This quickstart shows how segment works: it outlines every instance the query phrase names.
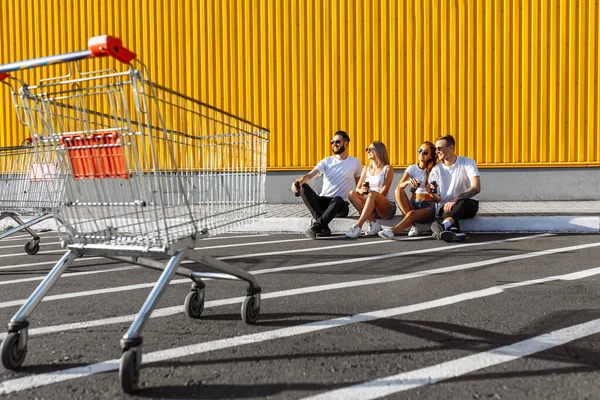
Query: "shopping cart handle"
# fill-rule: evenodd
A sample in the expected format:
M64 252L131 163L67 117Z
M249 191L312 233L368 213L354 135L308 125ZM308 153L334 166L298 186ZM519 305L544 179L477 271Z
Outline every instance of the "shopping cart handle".
M94 37L89 39L88 44L88 50L84 50L80 51L57 55L22 61L8 64L0 65L0 81L6 78L9 74L3 75L6 73L19 70L45 66L52 64L66 62L71 62L93 57L99 57L110 56L126 64L130 63L137 55L123 47L121 39L106 35Z
M0 82L7 78L9 75L8 73L0 72Z

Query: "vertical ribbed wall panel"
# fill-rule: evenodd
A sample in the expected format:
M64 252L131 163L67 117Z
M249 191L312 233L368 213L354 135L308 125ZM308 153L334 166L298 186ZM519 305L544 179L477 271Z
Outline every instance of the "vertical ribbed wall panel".
M152 80L271 129L269 169L309 168L329 152L329 140L334 130L345 129L352 137L350 152L364 159L364 149L373 139L386 142L394 165L413 163L418 143L450 132L458 139L458 153L473 157L483 166L573 166L600 165L600 101L599 0L141 0L116 1L86 0L4 0L0 21L0 63L84 49L89 37L106 33L118 36L148 65ZM2 84L0 96L0 146L18 144L28 134L16 119L8 91ZM17 75L25 81L35 82L41 77L59 70L55 66L45 71L24 71Z

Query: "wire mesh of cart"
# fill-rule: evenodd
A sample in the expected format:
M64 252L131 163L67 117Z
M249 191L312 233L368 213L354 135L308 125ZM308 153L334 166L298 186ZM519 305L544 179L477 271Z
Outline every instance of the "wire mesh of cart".
M38 153L30 140L25 140L21 146L0 147L0 221L12 219L16 226L6 225L6 229L0 235L1 240L22 231L27 232L32 238L24 244L24 249L27 254L34 255L40 250L40 236L31 227L53 216L62 194L64 182L59 173L57 160L54 151ZM31 218L25 222L21 216L30 216ZM40 148L44 147L46 143L40 143Z
M117 38L102 36L88 40L88 50L0 66L0 73L65 61L72 67L67 75L22 87L18 92L17 111L23 114L34 140L33 145L41 154L49 149L38 144L50 143L60 167L64 169L65 191L59 207L63 222L59 227L61 242L67 251L9 323L7 336L1 345L2 363L8 369L18 369L26 358L28 319L35 308L74 259L86 255L100 256L163 271L129 329L121 340L122 354L119 375L122 390L128 393L135 391L138 382L142 350L142 329L173 276L177 274L191 278L191 289L184 301L187 316L199 319L204 308L205 286L202 278L243 280L247 283L247 293L241 308L242 321L255 324L260 314L260 288L254 276L244 270L208 256L199 247L202 238L229 230L237 225L253 221L265 212L265 183L268 131L252 123L152 82L145 67ZM83 72L76 61L106 55L116 58L126 67L121 72L115 69Z

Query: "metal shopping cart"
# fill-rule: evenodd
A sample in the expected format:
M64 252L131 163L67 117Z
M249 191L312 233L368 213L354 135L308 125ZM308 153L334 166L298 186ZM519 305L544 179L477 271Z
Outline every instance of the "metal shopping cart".
M31 86L23 85L17 92L17 111L22 113L34 139L33 145L42 158L53 151L64 174L64 194L58 208L64 221L59 227L60 238L67 251L8 324L8 335L2 343L1 356L3 365L10 370L22 366L27 351L29 316L73 260L84 255L100 256L163 271L128 331L121 340L122 354L119 375L122 390L129 393L137 388L142 352L142 329L174 274L189 277L193 283L184 303L187 316L199 319L204 308L205 288L202 278L233 279L247 281L247 294L241 308L242 321L253 325L259 317L261 289L252 274L211 257L197 249L203 237L229 230L236 225L253 220L264 213L266 161L268 130L150 81L146 67L117 38L102 36L88 40L89 50L0 66L0 74L57 62L69 62L69 74ZM77 60L109 55L122 62L126 70L102 70L82 73Z
M30 139L19 146L5 147L0 148L0 220L11 219L18 225L6 230L0 234L0 240L13 235L19 232L26 231L32 238L24 244L24 249L27 254L34 255L39 251L40 236L31 227L55 215L54 211L60 200L63 188L63 182L58 171L58 165L55 158L41 160ZM35 216L26 222L22 220L21 215ZM53 156L54 152L45 154Z

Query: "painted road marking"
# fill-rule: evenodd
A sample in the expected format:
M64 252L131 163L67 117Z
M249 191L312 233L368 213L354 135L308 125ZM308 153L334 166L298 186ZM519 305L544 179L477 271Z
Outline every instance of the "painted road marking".
M404 280L451 272L495 264L546 255L546 251L538 252L505 257L435 269L402 274L392 276L331 284L300 288L262 294L262 299L269 299L340 289L370 285L388 283ZM94 327L131 322L135 319L136 313L130 315L94 320L37 328L28 330L31 336ZM154 310L150 318L159 318L177 314L184 311L183 306L173 306ZM242 303L244 296L205 302L205 308ZM554 250L557 251L571 251L574 247L568 247ZM0 333L0 339L6 338L6 333ZM512 284L507 286L515 288L517 284ZM595 270L589 270L591 274L596 274ZM585 272L578 272L581 276ZM271 270L262 270L266 273Z
M304 398L304 400L359 400L376 399L400 392L454 378L483 369L529 356L600 332L600 318L588 322L553 331L509 345L488 351L479 353L427 367L391 376Z
M377 260L410 255L428 253L443 248L447 250L465 247L481 246L486 244L499 243L518 240L524 240L528 238L536 238L540 235L531 236L468 244L449 247L445 246L443 247L423 249L405 252L340 260L300 265L265 269L253 271L248 271L254 275L258 275L277 272L320 267L332 265L342 265L365 261ZM42 302L59 300L103 294L150 288L154 287L155 282L144 283L84 291L47 296L42 299ZM20 299L4 302L0 302L0 309L23 305L27 299ZM582 248L600 246L600 242L591 244L567 247L565 251ZM186 283L190 284L191 280L187 278L174 279L168 284L172 285ZM447 267L440 269L451 271L469 268L473 268L481 263L471 263L476 266L455 269L459 267ZM542 255L551 254L562 251L560 249L545 250ZM419 276L423 276L427 275L426 271L421 272ZM507 259L513 257L522 257L519 255L503 258Z
M80 276L112 272L116 272L144 268L139 266L124 266L122 267L116 267L109 269L94 270L90 271L78 272L69 272L62 275L61 277L69 277ZM0 281L0 286L5 285L38 281L44 280L45 276L37 276L39 277L34 277L17 279L5 281Z
M224 237L218 236L205 238L201 239L201 241L210 240L221 240L230 239L247 238L258 237L262 237L271 236L268 234L254 234L250 235L230 236L222 236Z
M53 266L59 261L57 260L53 261L47 262L37 262L24 264L20 264L5 266L0 267L0 270L13 269L28 267L49 266ZM81 258L76 258L73 262L85 261L90 260L98 260L102 259L110 261L113 261L104 257L83 257ZM96 265L102 265L101 263ZM89 266L94 266L93 264Z
M307 334L334 328L412 313L450 305L503 293L505 290L557 280L574 280L589 276L600 274L600 268L595 268L590 270L496 286L415 304L320 321L251 334L151 352L143 355L143 364L160 362L218 350ZM0 394L7 394L84 377L99 373L119 370L119 358L98 363L4 381L0 385ZM600 332L600 318L589 322L552 332L509 346L500 347L495 352L500 356L514 345L529 348L530 353L528 355ZM511 354L507 352L502 359L509 361ZM544 345L532 346L537 341Z
M24 246L24 244L19 244L21 245L14 245L0 246L0 249L5 249L18 248L22 249ZM39 243L40 246L45 245L43 246L49 245L53 245L60 244L60 242L59 241L55 242L46 242L42 240ZM19 255L17 254L12 254L15 255Z
M66 251L65 249L62 249L58 250L44 250L36 255L39 257L40 255L60 253L65 253ZM12 253L14 254L4 254L0 255L0 258L13 257L20 256L23 254L16 254ZM17 246L20 247L24 247L22 246Z
M201 250L224 248L247 246L252 246L270 244L281 243L296 242L307 241L311 241L314 239L304 238L298 238L294 239L289 239L281 240L267 241L259 242L241 243L221 245L202 247L196 247L196 249Z
M22 264L0 267L0 270L13 269L32 266L55 265L59 260L51 262ZM263 253L250 253L244 255L216 258L219 260L224 260L234 258L244 258L257 257L263 255ZM344 245L341 247L347 247L367 245L387 243L389 241L386 240L382 241L373 241L350 244L351 245ZM252 243L248 244L238 244L230 245L232 244L200 248L198 250L232 247L238 247L242 246L253 245ZM322 246L318 247L313 247L307 250L312 251L317 251L326 250L339 247L340 246ZM280 254L285 254L291 252L299 252L296 250L290 250L288 251L282 251L269 253L269 255ZM110 260L109 258L103 257L90 257L85 256L86 260L103 259ZM426 237L419 237L415 238L400 239L396 241L421 239L428 238ZM307 241L312 239L304 238L299 239L288 240L290 241ZM269 242L261 242L260 244L278 243L278 241L271 241ZM64 249L59 251L51 251L54 252L65 252L68 250ZM183 264L192 263L191 261L184 261ZM535 237L550 235L553 234L543 234ZM22 254L11 254L14 256L19 256ZM74 261L82 260L79 258ZM6 255L7 257L11 255Z

